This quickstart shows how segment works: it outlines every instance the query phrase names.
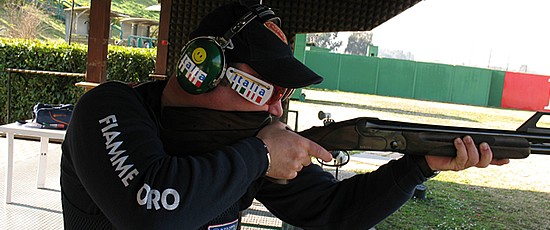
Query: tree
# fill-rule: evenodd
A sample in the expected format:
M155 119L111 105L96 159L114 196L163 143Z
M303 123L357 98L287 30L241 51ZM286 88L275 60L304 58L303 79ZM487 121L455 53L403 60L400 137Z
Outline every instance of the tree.
M379 57L388 58L398 59L403 60L414 60L414 56L411 52L400 50L380 49L379 52Z
M363 32L355 32L350 35L348 39L348 43L346 48L345 48L344 52L348 54L362 55L366 55L367 53L367 47L372 44L372 41L373 33L369 31L365 31Z
M321 33L307 34L306 39L308 44L313 44L318 47L328 48L332 51L336 51L342 45L342 41L336 41L336 38L338 34L337 32L333 32L329 33Z
M7 37L29 39L35 39L39 37L41 33L45 30L45 25L43 19L48 16L37 7L37 3L32 2L21 4L22 1L14 0L10 1L2 1L3 5L4 11L1 16L6 20L8 24L6 30Z

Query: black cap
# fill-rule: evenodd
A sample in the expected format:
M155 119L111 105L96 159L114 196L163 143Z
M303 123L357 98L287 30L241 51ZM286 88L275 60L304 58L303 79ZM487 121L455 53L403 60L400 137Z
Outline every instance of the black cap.
M228 63L232 62L245 63L252 67L264 79L279 86L290 88L298 88L319 83L324 79L314 72L294 57L285 35L275 23L269 22L264 23L261 18L257 17L249 23L239 32L231 38L233 49L227 48L224 51L225 56ZM250 11L246 7L237 3L233 3L216 9L205 17L200 23L198 28L191 33L190 39L202 36L206 36L223 37L226 32L243 16Z

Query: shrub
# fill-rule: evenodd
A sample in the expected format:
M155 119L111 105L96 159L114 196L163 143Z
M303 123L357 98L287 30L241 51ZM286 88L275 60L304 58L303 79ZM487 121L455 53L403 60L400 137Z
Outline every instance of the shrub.
M5 68L20 69L53 71L75 73L85 73L87 58L87 46L81 44L51 43L34 40L10 39L0 39L0 87L0 104L2 108L0 112L0 123L4 124L20 119L28 119L32 117L32 106L38 102L56 104L76 103L79 97L84 93L84 89L73 85L77 82L84 81L82 77L69 77L39 74L11 73L11 112L10 121L7 121L8 102L7 93L8 74ZM149 74L153 72L156 53L156 49L146 49L110 46L108 51L107 80L116 80L128 82L144 82L149 80Z

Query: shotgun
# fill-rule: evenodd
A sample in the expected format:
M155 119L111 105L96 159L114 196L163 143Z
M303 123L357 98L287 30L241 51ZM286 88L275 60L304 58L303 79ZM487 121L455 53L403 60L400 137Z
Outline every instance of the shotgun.
M330 118L330 114L319 111L319 119L323 120L324 126L316 126L297 133L307 138L314 141L330 151L341 151L356 150L397 152L405 154L447 156L456 156L456 150L453 143L453 139L470 135L478 146L481 142L488 142L493 152L494 158L522 159L527 157L531 154L543 154L550 155L550 128L537 127L537 123L543 115L550 115L550 113L537 112L515 131L433 125L383 120L377 118L363 117L337 122Z

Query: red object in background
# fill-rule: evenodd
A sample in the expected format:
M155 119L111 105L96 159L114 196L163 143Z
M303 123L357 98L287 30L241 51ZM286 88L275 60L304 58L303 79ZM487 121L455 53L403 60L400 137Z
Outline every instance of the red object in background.
M512 108L525 110L542 111L550 111L550 76L510 72L506 72L504 82L501 105L502 108Z

